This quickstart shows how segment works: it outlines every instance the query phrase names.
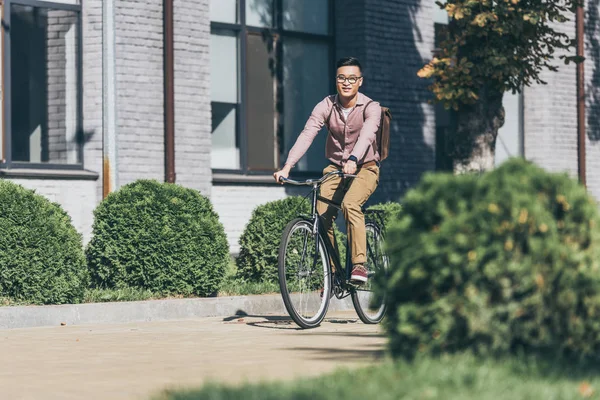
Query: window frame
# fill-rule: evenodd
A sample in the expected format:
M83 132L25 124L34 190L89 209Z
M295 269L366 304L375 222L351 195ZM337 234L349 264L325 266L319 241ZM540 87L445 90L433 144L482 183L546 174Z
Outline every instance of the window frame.
M227 176L231 176L236 181L242 176L268 177L272 180L271 176L274 171L256 170L248 168L248 141L247 118L248 80L246 67L247 63L247 34L266 34L270 35L278 40L275 56L277 60L275 80L277 89L273 100L276 107L275 113L277 158L277 168L281 167L283 132L283 118L279 110L283 107L283 97L281 91L281 87L283 79L283 43L286 38L292 38L325 44L329 45L329 71L333 67L335 60L336 45L335 40L335 0L327 0L328 14L328 33L324 34L294 31L283 29L283 0L273 0L273 27L262 27L250 26L246 24L246 0L237 0L238 23L210 22L210 34L227 31L237 33L239 46L238 85L238 110L236 123L238 128L236 134L239 138L240 158L240 169L233 169L211 168L213 176L218 175L220 181L227 181ZM300 171L294 170L291 175L299 177L310 176L323 171ZM330 90L335 89L335 83L332 78Z
M85 0L79 0L78 4L73 4L41 0L4 0L2 6L2 93L2 120L3 128L1 132L2 148L2 154L0 154L0 169L73 170L84 170L83 131L83 29L82 3ZM77 52L76 56L77 64L76 72L77 78L77 104L76 135L78 142L77 150L79 162L74 164L67 164L48 162L43 163L37 162L12 161L12 106L11 101L12 97L11 68L11 9L12 5L17 5L56 10L72 11L77 13Z

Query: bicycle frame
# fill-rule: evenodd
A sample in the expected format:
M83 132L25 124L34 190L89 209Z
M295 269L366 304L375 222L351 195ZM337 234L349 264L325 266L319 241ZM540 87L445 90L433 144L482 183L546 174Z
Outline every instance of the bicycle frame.
M318 262L319 250L319 238L322 238L325 245L325 252L330 264L330 274L333 269L333 276L338 280L333 282L333 288L339 287L341 290L339 294L334 291L336 297L341 299L350 295L349 289L354 286L349 283L350 273L349 262L349 248L348 248L344 265L342 265L339 255L329 237L324 225L324 220L322 216L317 213L317 202L320 201L341 211L341 205L319 195L320 189L320 183L312 183L312 189L311 215L310 219L313 223L313 232L315 239L316 250L314 262Z
M344 266L339 258L339 254L330 240L324 225L323 217L317 213L317 206L318 200L337 209L338 211L342 210L341 204L336 203L330 200L320 196L320 186L330 175L339 174L341 172L333 172L317 180L308 180L304 185L312 187L311 215L309 219L312 223L312 232L314 236L316 250L313 262L318 262L320 244L318 239L321 238L325 244L325 250L328 261L330 264L330 271L333 270L334 279L333 284L334 293L338 299L346 297L351 294L351 289L361 290L359 287L350 283L351 268L349 268L350 262L350 250L348 245ZM288 179L283 181L300 184ZM372 212L368 214L377 214L380 212ZM382 224L375 222L380 228ZM345 175L349 177L356 177L352 175ZM367 251L371 251L369 247Z
M339 211L344 207L320 195L321 185L334 174L343 177L356 177L337 170L329 173L317 180L296 181L283 177L279 178L280 182L313 187L308 195L312 196L310 216L305 214L288 223L282 237L286 244L279 249L279 263L278 267L280 283L284 303L291 317L302 328L312 328L319 325L325 316L330 298L334 296L340 300L351 295L353 305L360 319L366 324L379 323L386 313L385 298L379 298L380 304L373 309L371 295L361 295L362 291L373 292L373 288L352 282L351 247L347 246L345 264L340 258L335 237L330 241L329 232L325 230L325 219L317 211L318 201ZM302 226L304 231L301 247L294 249L293 254L300 255L300 265L303 269L296 273L300 279L312 276L314 270L321 269L321 273L325 272L326 284L320 285L320 307L315 315L311 317L298 312L287 283L288 277L286 257L288 244L292 233ZM380 246L385 230L381 222L384 215L384 210L366 210L362 206L368 235L370 231L374 240L370 245L370 236L367 237L366 247L369 276L379 275L380 271L386 272L387 265L382 252ZM300 291L302 296L304 292L301 285ZM372 309L376 314L369 314ZM308 254L314 250L314 255ZM316 290L304 287L310 291ZM323 291L327 286L328 292ZM335 225L331 227L335 232Z

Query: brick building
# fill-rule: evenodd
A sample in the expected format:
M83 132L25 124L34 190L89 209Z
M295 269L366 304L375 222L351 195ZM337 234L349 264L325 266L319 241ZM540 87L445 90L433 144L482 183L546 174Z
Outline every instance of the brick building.
M196 189L210 197L225 226L233 252L237 252L237 241L254 206L292 194L292 190L272 183L271 172L281 164L315 103L334 90L332 66L336 58L352 54L363 62L365 79L362 91L391 108L394 116L391 157L382 166L382 178L373 202L397 199L418 180L423 172L444 167L443 138L448 117L444 111L427 104L427 84L416 77L416 71L432 57L437 30L448 21L446 15L429 0L174 0L174 65L175 165L176 183ZM0 176L32 188L62 204L87 242L91 234L92 212L102 198L103 149L103 0L5 0L3 6L3 113ZM116 138L115 172L120 186L141 178L165 180L165 31L163 0L115 0ZM523 94L505 96L507 121L500 134L496 157L498 163L510 156L524 156L549 169L577 174L576 81L575 66L562 66L559 73L545 73L549 85L526 88ZM589 190L600 199L600 26L597 0L586 1L587 165ZM316 176L323 165L323 133L299 165L297 174ZM561 27L574 37L574 21Z

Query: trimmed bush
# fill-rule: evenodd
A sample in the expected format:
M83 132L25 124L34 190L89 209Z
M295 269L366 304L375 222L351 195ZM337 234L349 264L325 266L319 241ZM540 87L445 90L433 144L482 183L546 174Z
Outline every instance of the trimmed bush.
M216 294L223 279L229 259L229 249L223 227L209 200L196 191L176 185L149 180L138 180L109 195L96 209L93 230L93 238L86 251L93 286L97 288L111 288L122 289L130 287L149 290L154 293L165 295L206 296Z
M386 229L393 222L399 218L402 207L400 203L394 202L385 202L387 203L382 203L369 206L367 210L382 210L385 212L382 216L382 221L378 220L376 221L383 224Z
M255 208L249 221L239 239L240 252L236 260L238 278L253 282L278 282L278 254L282 233L286 225L300 214L310 215L310 203L300 196L291 196L284 199L266 203Z
M253 212L251 218L239 240L240 252L236 261L238 278L252 282L278 282L278 254L282 233L286 225L300 214L308 216L310 212L310 202L299 196L291 196L284 199L274 201L258 206ZM345 235L336 229L336 236L342 259L345 260Z
M87 273L81 235L75 230L67 213L57 204L51 202L42 196L11 182L0 179L0 297L8 297L14 301L35 304L60 304L81 302L88 283Z
M413 357L416 352L440 353L470 349L478 353L499 354L523 350L562 355L597 355L600 349L600 223L598 206L581 185L564 174L551 174L523 160L516 159L505 163L501 167L478 178L472 175L455 176L444 174L428 174L417 187L406 195L400 220L388 230L388 245L391 261L391 276L378 284L387 292L390 310L385 325L389 334L392 354Z

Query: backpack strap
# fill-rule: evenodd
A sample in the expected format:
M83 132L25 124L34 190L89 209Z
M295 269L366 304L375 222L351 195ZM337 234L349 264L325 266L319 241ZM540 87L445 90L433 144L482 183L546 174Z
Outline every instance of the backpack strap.
M331 116L333 112L333 110L335 106L335 95L331 95L333 96L329 96L331 101L332 101L332 106L329 113L327 118L325 121L326 124L328 129L329 129L329 125Z
M363 112L363 121L366 120L366 110L369 105L375 101L371 100L365 105Z

